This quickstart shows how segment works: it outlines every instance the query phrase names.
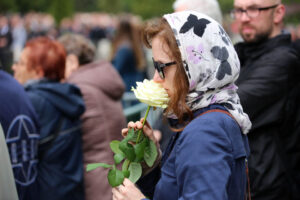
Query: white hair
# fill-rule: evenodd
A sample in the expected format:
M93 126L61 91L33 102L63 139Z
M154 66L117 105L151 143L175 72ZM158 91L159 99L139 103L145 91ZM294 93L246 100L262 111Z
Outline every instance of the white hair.
M219 22L221 25L222 23L222 15L219 4L217 0L176 0L173 4L173 8L175 11L179 9L179 7L184 6L185 8L185 10L191 10L205 14Z

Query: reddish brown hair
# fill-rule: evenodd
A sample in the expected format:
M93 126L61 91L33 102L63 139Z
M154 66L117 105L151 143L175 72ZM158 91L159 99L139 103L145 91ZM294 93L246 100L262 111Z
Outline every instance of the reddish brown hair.
M177 66L173 82L175 91L173 96L170 99L169 104L165 112L173 112L178 118L180 123L188 122L192 120L192 112L186 103L186 97L188 93L189 89L189 83L186 74L184 70L180 51L176 42L176 40L171 28L165 19L161 18L161 19L152 21L146 24L143 31L142 38L145 45L149 48L151 48L151 43L154 37L160 37L165 43L169 47L170 51L165 51L169 57L176 61ZM177 129L178 132L183 129Z
M66 53L64 47L59 43L46 37L38 37L27 42L25 48L27 48L31 51L28 55L28 66L33 69L38 69L36 68L41 67L44 73L44 77L47 78L54 80L58 80L58 81L64 78L65 65L66 59Z

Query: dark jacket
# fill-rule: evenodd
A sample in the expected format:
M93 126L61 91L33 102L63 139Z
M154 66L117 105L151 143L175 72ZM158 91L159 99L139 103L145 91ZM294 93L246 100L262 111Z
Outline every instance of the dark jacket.
M240 128L233 118L226 114L218 112L214 112L208 113L198 116L202 113L212 109L220 109L225 110L224 106L216 105L212 105L208 107L199 110L193 115L198 117L193 120L186 126L182 132L174 134L163 156L161 163L161 169L157 168L145 177L138 183L142 190L147 195L152 196L153 188L155 186L154 196L153 200L181 200L185 199L194 200L240 200L244 199L246 190L246 176L245 159L249 154L249 149L246 135L242 134Z
M121 76L125 84L125 91L127 92L131 91L131 86L135 87L137 81L143 81L146 76L145 77L145 72L138 71L137 69L135 57L133 49L128 45L124 45L126 44L120 46L120 47L117 51L112 63L115 67Z
M52 82L44 79L39 81L28 83L25 88L34 106L39 118L41 126L40 134L42 143L39 147L39 159L38 170L39 174L38 181L41 200L53 199L58 200L80 200L84 199L83 180L83 160L82 155L80 122L79 118L84 111L84 103L79 89L73 85L64 83ZM50 139L57 133L57 137L53 140Z
M285 104L287 99L289 90L295 83L295 77L293 77L297 59L290 47L290 35L286 34L281 34L276 37L260 43L252 44L240 43L236 45L236 49L241 62L241 70L240 75L236 83L238 86L238 93L244 110L249 116L252 123L252 128L248 135L251 152L249 160L250 181L252 197L257 200L282 199L289 199L290 191L284 164L280 156L281 152L279 146L288 145L279 143L280 128Z
M18 195L20 200L39 200L37 181L38 172L37 171L37 164L38 160L37 155L37 146L39 139L39 130L38 119L33 107L23 87L13 78L13 77L0 69L0 122L5 134L5 139L7 144L16 184Z
M125 88L122 80L118 73L111 64L105 61L98 61L80 67L77 71L73 72L69 79L67 81L76 85L79 87L82 93L86 107L86 112L81 116L82 121L84 164L95 163L99 162L106 163L114 163L113 154L110 148L109 143L113 140L121 140L121 129L127 126L121 103L121 99ZM99 169L84 173L84 180L86 196L86 200L108 200L112 199L111 187L106 180L107 178L108 169L98 168Z
M300 60L300 39L297 40L292 43L292 46L299 58Z

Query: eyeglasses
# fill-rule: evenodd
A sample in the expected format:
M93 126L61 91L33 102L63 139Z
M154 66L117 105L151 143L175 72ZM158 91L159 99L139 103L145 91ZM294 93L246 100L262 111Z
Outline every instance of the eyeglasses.
M231 13L231 17L234 19L240 19L242 17L243 13L247 13L245 14L250 18L255 18L260 14L260 10L261 11L267 10L275 8L280 4L277 4L272 6L266 7L261 7L259 8L255 7L251 7L246 9L238 8L232 10Z
M176 61L171 62L167 63L163 63L159 62L156 61L152 58L155 69L157 70L159 74L161 79L164 79L165 77L164 73L163 68L169 66L176 64Z

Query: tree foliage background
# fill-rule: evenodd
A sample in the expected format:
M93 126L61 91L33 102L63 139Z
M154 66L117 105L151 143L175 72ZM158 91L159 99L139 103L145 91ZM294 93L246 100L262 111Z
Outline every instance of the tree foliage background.
M5 13L16 12L25 13L31 11L47 12L53 14L53 15L58 23L63 17L71 16L76 12L106 12L113 13L128 12L139 15L145 19L153 17L161 16L162 14L172 12L172 5L175 0L0 0L0 13ZM223 13L228 13L232 9L233 5L233 0L219 0L220 5ZM283 0L283 3L288 4L300 4L300 0ZM292 16L293 19L299 20L300 17L298 12L298 15Z

